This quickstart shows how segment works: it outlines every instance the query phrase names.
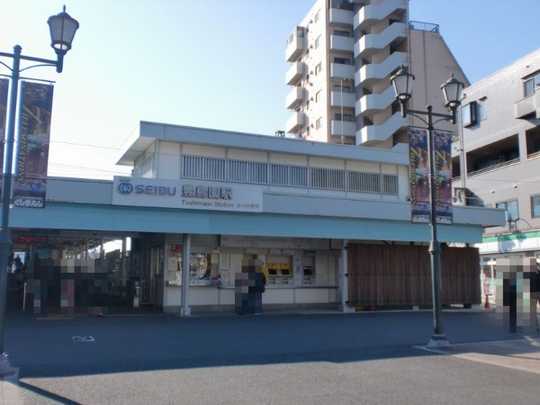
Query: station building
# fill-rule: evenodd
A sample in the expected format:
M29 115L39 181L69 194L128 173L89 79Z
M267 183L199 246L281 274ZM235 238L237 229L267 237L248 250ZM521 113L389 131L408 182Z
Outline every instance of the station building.
M23 257L24 270L10 275L10 306L41 314L96 311L100 312L152 310L189 315L193 311L214 311L233 310L235 296L234 281L237 273L254 268L264 272L268 281L262 302L266 308L333 308L348 311L356 308L396 307L431 304L428 246L430 234L428 225L410 222L408 144L397 144L391 148L352 146L146 122L141 122L136 136L124 147L117 164L132 167L132 175L108 181L68 178L49 178L47 201L45 209L11 209L15 254ZM505 220L504 210L472 206L455 206L453 224L438 226L443 248L442 298L444 304L476 304L480 302L479 251L471 246L482 240L483 227L502 225Z

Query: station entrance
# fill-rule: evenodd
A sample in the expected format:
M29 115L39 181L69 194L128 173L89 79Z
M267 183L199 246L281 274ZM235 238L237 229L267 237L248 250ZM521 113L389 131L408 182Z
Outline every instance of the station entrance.
M161 311L163 296L163 270L164 264L163 235L149 234L117 234L101 232L14 230L13 235L14 246L8 273L8 310L12 312L24 312L39 315L84 313L95 314Z

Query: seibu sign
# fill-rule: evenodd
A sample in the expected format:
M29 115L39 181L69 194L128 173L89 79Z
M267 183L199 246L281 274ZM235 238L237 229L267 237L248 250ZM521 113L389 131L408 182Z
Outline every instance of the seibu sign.
M238 185L227 185L197 181L185 180L169 180L126 177L115 177L113 183L113 192L112 199L113 205L172 208L195 209L225 211L254 212L261 212L263 192L261 187Z

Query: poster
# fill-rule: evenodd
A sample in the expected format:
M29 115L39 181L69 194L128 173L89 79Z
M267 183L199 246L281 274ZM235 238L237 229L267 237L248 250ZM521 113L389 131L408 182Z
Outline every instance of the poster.
M0 196L3 188L2 180L3 174L4 153L5 145L6 127L7 107L9 80L5 79L0 79Z
M430 175L428 145L428 129L411 127L409 131L410 178L411 209L412 222L421 223L429 223L431 207L429 179ZM436 130L433 132L435 153L435 180L434 184L436 200L435 202L437 223L448 224L453 223L452 200L452 163L451 154L452 132Z
M52 106L53 90L52 85L22 81L19 113L19 131L16 173L14 185L13 202L16 207L33 208L45 208L48 160L49 149L50 129Z

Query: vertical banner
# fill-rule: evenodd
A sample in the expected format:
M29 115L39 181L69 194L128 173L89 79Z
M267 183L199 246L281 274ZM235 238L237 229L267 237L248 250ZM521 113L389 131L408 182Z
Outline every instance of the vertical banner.
M19 132L17 156L17 167L14 187L13 202L15 206L27 208L45 208L48 160L53 91L52 85L22 81L21 86L21 95L19 113Z
M421 223L430 223L430 194L429 181L430 171L429 167L428 134L428 129L410 127L409 132L410 179L411 206L412 210L411 215L412 222ZM452 201L452 163L451 154L452 132L435 130L433 133L435 154L435 177L436 199L435 203L437 223L446 224L452 224L453 220Z
M409 175L411 206L412 210L411 215L412 222L421 223L429 223L430 217L429 165L428 144L427 146L428 133L427 129L410 127L409 130L409 152L410 164Z
M452 139L452 133L447 131L434 130L433 135L434 139L435 157L436 208L437 222L443 224L453 224L452 194L452 159L451 155Z
M9 80L5 79L0 79L0 196L3 188L3 170L4 158L6 126L7 108L8 92L9 84Z

